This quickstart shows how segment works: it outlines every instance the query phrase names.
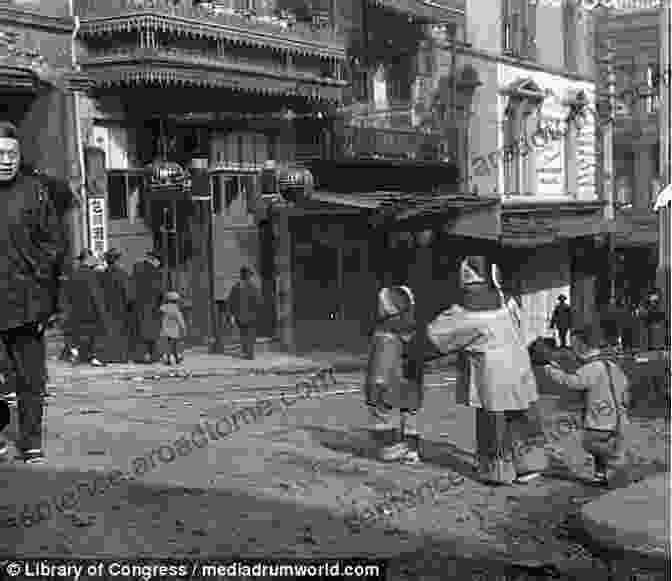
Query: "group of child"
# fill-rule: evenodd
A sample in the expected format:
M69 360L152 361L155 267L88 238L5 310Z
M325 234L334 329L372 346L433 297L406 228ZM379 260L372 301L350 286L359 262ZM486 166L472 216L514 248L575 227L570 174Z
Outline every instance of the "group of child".
M380 460L413 463L421 461L418 432L415 425L418 412L422 404L422 379L418 382L417 366L423 362L413 362L412 346L417 339L416 332L423 333L427 330L416 328L413 293L405 286L384 288L379 295L378 322L373 334L367 373L364 385L365 402L369 410L372 423L371 429L379 444L378 455ZM612 484L617 474L622 475L628 446L627 438L629 381L624 372L601 348L603 341L600 327L596 324L589 324L573 330L572 347L580 363L579 368L571 372L555 361L552 350L533 354L537 369L569 392L581 392L581 412L583 427L583 448L593 459L594 474L590 482L599 486ZM390 431L390 425L397 425L396 429ZM397 436L389 436L396 431Z

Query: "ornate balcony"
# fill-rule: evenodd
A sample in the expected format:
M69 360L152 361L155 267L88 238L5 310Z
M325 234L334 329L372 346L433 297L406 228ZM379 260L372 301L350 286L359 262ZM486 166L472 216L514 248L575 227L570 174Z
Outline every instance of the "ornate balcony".
M225 8L219 3L201 3L194 6L192 0L75 0L77 14L81 19L81 34L84 39L141 29L168 32L204 39L224 39L239 43L341 60L345 60L346 37L330 27L317 23L312 26L296 21L288 15L259 15Z
M342 97L344 61L346 57L345 45L332 30L287 22L276 18L238 14L208 5L193 6L185 0L176 4L169 0L79 0L78 9L82 19L80 34L86 48L86 55L81 58L82 65L94 77L101 88L132 86L161 86L223 88L250 94L296 96L312 101L339 103Z

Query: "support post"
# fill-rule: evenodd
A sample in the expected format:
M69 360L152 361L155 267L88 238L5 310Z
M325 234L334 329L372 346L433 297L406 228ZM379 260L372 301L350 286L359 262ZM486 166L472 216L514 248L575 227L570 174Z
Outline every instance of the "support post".
M272 221L273 219L274 238L276 242L276 251L275 255L276 265L275 269L276 277L276 300L277 328L278 338L283 349L291 353L296 350L295 335L295 323L293 307L292 261L293 263L291 233L289 229L289 217L284 207L277 207L273 209Z

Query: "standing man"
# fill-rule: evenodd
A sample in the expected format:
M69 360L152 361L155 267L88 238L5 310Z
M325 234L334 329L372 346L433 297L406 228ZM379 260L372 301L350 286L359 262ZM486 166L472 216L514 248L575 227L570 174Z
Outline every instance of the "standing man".
M87 362L96 367L104 366L102 352L104 340L110 327L109 318L105 305L101 283L100 274L95 270L97 261L90 250L86 249L80 255L80 268L73 274L69 284L69 303L71 307L71 331L78 354L74 362Z
M557 329L561 348L568 348L567 338L569 330L571 327L571 308L566 303L567 297L561 294L558 298L558 302L553 311L550 323L550 330Z
M44 180L20 170L21 150L16 127L9 122L0 122L0 192L2 209L0 219L0 335L14 370L18 403L19 433L17 449L22 459L28 463L39 463L44 461L42 421L47 377L44 332L49 320L56 312L59 296L60 277L68 248L63 221L56 210L54 195Z
M159 357L157 350L161 327L161 314L160 309L163 299L163 278L161 270L161 259L157 252L148 251L143 261L137 263L134 267L132 279L134 306L134 319L139 360L145 363L153 363L158 361Z
M240 269L240 280L233 288L228 300L229 310L239 328L242 353L244 358L252 360L254 356L258 318L262 303L260 292L251 280L252 272L246 265Z
M126 272L119 266L118 262L122 253L116 249L109 249L104 256L107 267L100 275L102 283L104 299L111 326L108 330L106 341L106 358L107 362L127 363L129 358L128 333L129 306L130 302L129 293L129 278Z

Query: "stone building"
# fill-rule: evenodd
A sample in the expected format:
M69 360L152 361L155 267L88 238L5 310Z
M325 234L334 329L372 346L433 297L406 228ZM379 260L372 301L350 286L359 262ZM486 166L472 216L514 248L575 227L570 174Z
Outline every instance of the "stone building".
M208 320L207 248L198 202L212 194L215 299L224 301L242 264L251 264L261 277L267 307L265 332L278 336L287 348L294 349L318 339L331 346L337 343L353 345L366 337L378 285L386 278L412 281L429 305L442 294L431 275L433 261L451 263L436 233L495 239L499 230L495 199L461 198L466 167L467 128L453 113L467 104L478 84L471 69L460 67L449 44L464 36L465 10L459 0L437 2L385 0L237 1L202 2L157 0L75 0L80 19L78 60L96 85L89 96L80 100L82 139L87 145L87 171L97 203L108 215L107 245L121 248L127 268L150 247L161 249L168 265L166 284L178 289L192 306L195 331L202 336L212 332ZM316 191L309 199L278 202L277 197L263 195L262 169L289 164L310 169ZM206 168L209 183L190 188L153 189L147 179L147 163L154 171L177 175L190 164ZM417 232L425 232L425 266L410 274L405 265L416 265ZM372 235L372 221L395 222L402 215L418 218Z
M467 4L467 35L459 49L460 59L475 69L482 84L477 92L469 120L469 142L470 172L468 188L481 194L497 194L502 200L501 261L508 284L520 294L527 313L528 336L547 336L550 314L559 294L568 296L579 320L589 320L595 313L596 282L606 258L604 235L608 230L602 193L601 126L596 110L595 24L597 16L573 0L558 2L540 2L524 0L470 0Z
M613 53L613 62L616 84L616 118L614 135L616 266L615 286L627 298L635 303L655 288L657 261L658 225L653 203L662 186L661 180L659 127L663 121L659 90L663 87L660 63L661 30L660 23L660 0L631 0L627 2L617 2L615 9L610 12L603 41ZM606 64L601 72L603 77L607 74Z
M77 138L74 93L87 90L86 77L72 67L72 37L76 24L69 10L67 0L15 0L0 3L0 116L17 124L21 136L24 161L39 171L66 183L79 200L83 187L83 173L80 144ZM72 253L77 254L85 243L86 231L85 216L76 207L69 217Z

